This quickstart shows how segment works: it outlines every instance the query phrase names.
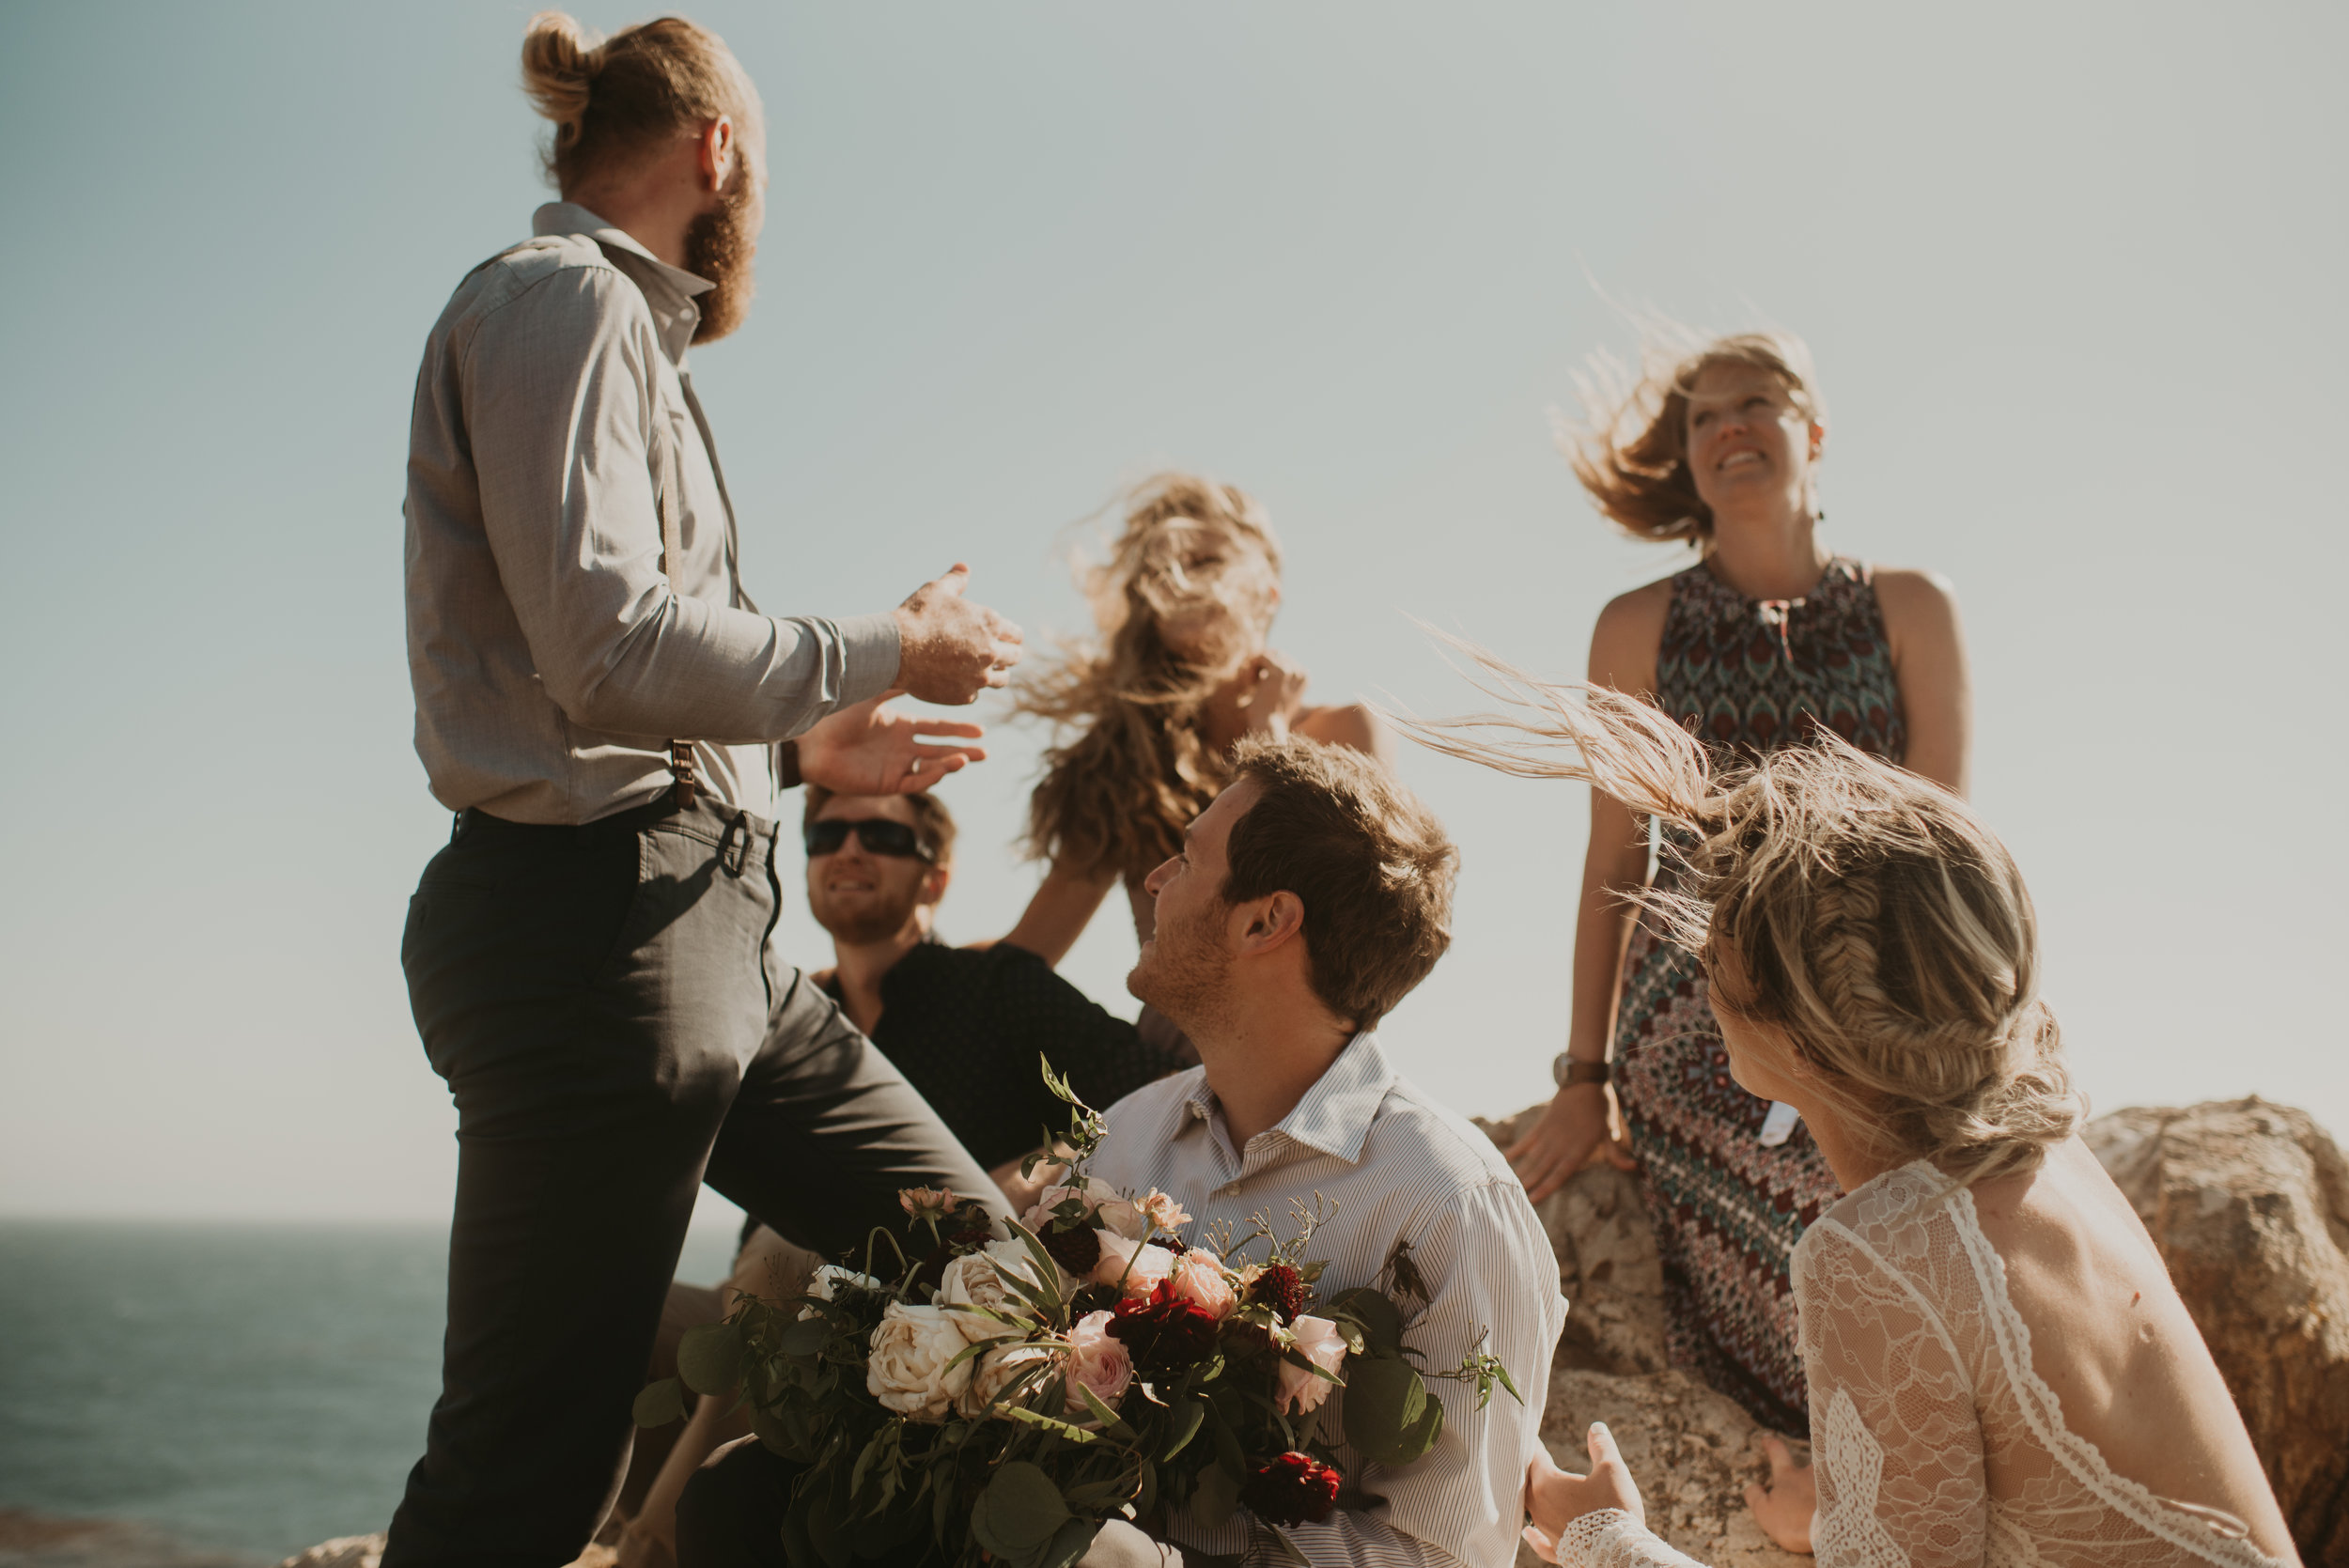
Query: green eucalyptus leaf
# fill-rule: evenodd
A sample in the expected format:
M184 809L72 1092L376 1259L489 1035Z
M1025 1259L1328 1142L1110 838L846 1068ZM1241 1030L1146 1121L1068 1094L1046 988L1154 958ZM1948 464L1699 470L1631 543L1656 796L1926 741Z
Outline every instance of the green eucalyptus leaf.
M1415 1441L1430 1406L1440 1422L1440 1405L1430 1400L1421 1375L1404 1360L1371 1358L1349 1364L1343 1414L1344 1433L1348 1443L1369 1459L1384 1465L1404 1464L1407 1451L1414 1457L1433 1439L1431 1432L1424 1442Z
M1100 1421L1111 1436L1122 1441L1132 1442L1136 1436L1133 1430L1113 1408L1104 1402L1089 1388L1081 1381L1074 1385L1081 1399L1094 1420Z
M1428 1398L1423 1416L1405 1434L1395 1457L1387 1462L1393 1465L1409 1464L1432 1450L1439 1436L1443 1422L1443 1406L1438 1400Z
M1100 1528L1099 1521L1072 1517L1055 1532L1041 1558L1038 1568L1068 1568L1081 1558L1092 1544Z
M821 1351L835 1331L831 1322L824 1316L818 1315L793 1322L779 1336L778 1348L783 1355L801 1358L815 1355Z
M1360 1287L1343 1293L1330 1305L1331 1314L1352 1318L1361 1326L1371 1354L1384 1358L1398 1358L1402 1353L1403 1325L1400 1310L1382 1293L1367 1287Z
M1071 1516L1058 1489L1041 1467L1025 1461L1013 1461L1001 1467L979 1498L970 1517L972 1535L986 1550L1017 1562L1026 1562L1042 1553Z
M1159 1456L1161 1461L1170 1461L1187 1446L1199 1430L1206 1413L1206 1403L1197 1397L1181 1401L1174 1409Z
M1232 1425L1221 1405L1209 1402L1207 1425L1219 1467L1229 1475L1236 1484L1250 1473L1243 1451Z
M1067 1441L1089 1444L1102 1441L1100 1435L1061 1420L1015 1405L995 1405L994 1414L1000 1417L1012 1419L1044 1430Z
M744 1346L732 1324L701 1325L685 1332L679 1343L677 1358L682 1382L698 1393L716 1394L730 1392L740 1378L744 1363Z
M683 1420L686 1414L682 1387L677 1378L664 1378L648 1385L638 1393L633 1403L631 1413L636 1426L648 1428L661 1427Z

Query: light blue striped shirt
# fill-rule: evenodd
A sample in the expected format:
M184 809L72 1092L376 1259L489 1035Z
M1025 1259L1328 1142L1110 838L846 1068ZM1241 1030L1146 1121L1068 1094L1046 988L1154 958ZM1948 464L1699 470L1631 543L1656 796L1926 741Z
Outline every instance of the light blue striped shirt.
M1517 1549L1524 1470L1534 1453L1552 1357L1566 1313L1551 1246L1517 1178L1488 1138L1394 1071L1369 1032L1355 1037L1280 1125L1234 1149L1218 1098L1198 1067L1146 1086L1110 1108L1107 1135L1090 1165L1093 1175L1138 1194L1155 1187L1177 1200L1193 1218L1183 1238L1196 1241L1218 1219L1245 1234L1250 1217L1264 1214L1277 1235L1294 1235L1291 1203L1334 1202L1336 1215L1315 1234L1306 1254L1329 1265L1316 1288L1323 1301L1352 1286L1374 1284L1395 1242L1408 1239L1432 1299L1407 1326L1406 1340L1431 1371L1453 1368L1487 1329L1485 1348L1501 1358L1526 1397L1523 1405L1500 1389L1479 1413L1473 1385L1430 1378L1429 1390L1444 1406L1443 1432L1432 1452L1408 1466L1385 1469L1341 1448L1338 1467L1355 1487L1386 1499L1370 1511L1334 1513L1328 1521L1285 1529L1313 1564L1428 1565L1460 1563L1506 1568ZM1178 1513L1168 1531L1179 1544L1215 1554L1237 1553L1247 1545L1244 1515L1212 1529ZM1342 1431L1342 1389L1324 1407L1323 1433Z

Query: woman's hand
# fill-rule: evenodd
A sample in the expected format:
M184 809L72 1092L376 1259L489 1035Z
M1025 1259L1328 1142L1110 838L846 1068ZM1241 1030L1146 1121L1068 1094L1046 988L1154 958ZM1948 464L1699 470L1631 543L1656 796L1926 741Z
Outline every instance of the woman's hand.
M1768 1483L1749 1483L1744 1494L1749 1507L1766 1533L1784 1550L1807 1554L1812 1552L1811 1526L1816 1504L1815 1483L1812 1467L1796 1463L1786 1443L1776 1436L1766 1435L1764 1440L1772 1471Z
M1582 1081L1563 1086L1534 1126L1504 1152L1525 1187L1530 1200L1537 1203L1553 1193L1597 1155L1625 1172L1637 1169L1622 1131L1609 1085Z
M1236 705L1244 713L1247 734L1268 734L1278 738L1285 736L1288 725L1301 707L1308 678L1307 673L1287 663L1279 653L1268 649L1244 665L1236 683L1239 688Z
M1616 1508L1629 1514L1635 1523L1644 1524L1644 1511L1639 1490L1604 1423L1593 1422L1586 1438L1592 1467L1589 1476L1579 1476L1559 1469L1545 1452L1529 1463L1526 1490L1526 1509L1532 1520L1522 1533L1526 1542L1543 1560L1556 1563L1556 1542L1573 1521L1589 1513Z

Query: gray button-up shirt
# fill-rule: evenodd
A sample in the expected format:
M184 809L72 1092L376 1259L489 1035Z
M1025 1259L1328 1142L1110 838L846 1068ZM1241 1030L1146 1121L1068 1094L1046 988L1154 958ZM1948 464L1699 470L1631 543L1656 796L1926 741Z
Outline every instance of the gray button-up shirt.
M1455 1368L1483 1334L1526 1397L1523 1405L1499 1389L1481 1412L1471 1385L1428 1378L1428 1390L1444 1407L1443 1428L1434 1450L1408 1465L1387 1469L1341 1448L1341 1471L1361 1489L1384 1498L1383 1506L1284 1529L1314 1567L1506 1568L1517 1549L1524 1470L1535 1452L1553 1354L1566 1315L1553 1250L1519 1181L1492 1141L1395 1072L1371 1034L1358 1035L1280 1124L1234 1149L1220 1102L1197 1067L1140 1089L1112 1107L1090 1173L1137 1196L1154 1187L1178 1200L1194 1220L1181 1229L1190 1241L1219 1219L1245 1234L1249 1217L1262 1214L1283 1238L1296 1233L1291 1205L1333 1201L1337 1210L1305 1249L1329 1265L1315 1288L1323 1301L1352 1286L1374 1284L1396 1241L1408 1240L1432 1298L1407 1325L1405 1339L1429 1372ZM1247 1545L1241 1518L1212 1529L1177 1513L1167 1533L1207 1553L1236 1553ZM1320 1429L1342 1431L1344 1390L1331 1393Z
M439 801L527 823L582 823L650 800L671 786L667 740L692 740L703 786L726 802L772 816L777 798L773 748L832 711L887 690L899 669L898 631L889 613L835 620L764 616L740 589L734 515L685 361L708 281L661 262L630 236L576 204L550 203L536 213L533 239L479 266L460 283L428 341L415 394L405 510L408 649L417 711L415 743ZM663 573L662 509L678 526L680 561Z

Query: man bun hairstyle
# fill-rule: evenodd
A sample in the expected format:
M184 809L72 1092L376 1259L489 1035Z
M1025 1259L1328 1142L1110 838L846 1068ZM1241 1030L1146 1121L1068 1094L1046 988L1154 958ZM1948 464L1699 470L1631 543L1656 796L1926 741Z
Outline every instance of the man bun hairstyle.
M756 175L764 143L763 112L754 88L722 39L682 17L664 17L624 29L604 40L586 31L568 13L547 9L531 17L521 51L523 87L537 112L556 126L544 159L548 174L566 195L598 174L623 167L669 136L691 132L722 115L733 116L746 165Z
M1281 741L1245 739L1232 754L1236 778L1257 783L1260 796L1230 831L1223 903L1234 906L1286 890L1301 901L1310 984L1330 1012L1360 1030L1371 1030L1431 971L1449 946L1457 852L1438 818L1383 767L1353 750L1293 737Z
M1683 891L1635 895L1674 941L1704 958L1716 1011L1781 1030L1800 1060L1795 1065L1880 1155L1935 1160L1964 1182L2032 1170L2085 1120L2086 1107L2063 1063L2057 1021L2040 995L2035 910L2018 868L2000 840L1956 795L1821 732L1812 745L1783 748L1758 758L1716 758L1669 717L1641 700L1597 686L1542 683L1475 649L1465 649L1492 678L1483 689L1513 711L1403 725L1429 747L1522 776L1580 779L1631 809L1684 830L1666 840Z

